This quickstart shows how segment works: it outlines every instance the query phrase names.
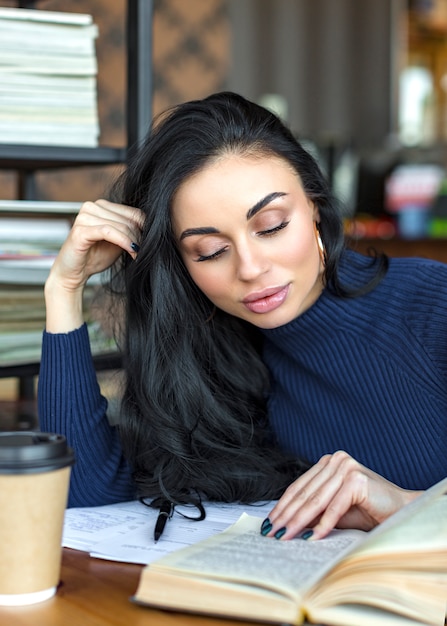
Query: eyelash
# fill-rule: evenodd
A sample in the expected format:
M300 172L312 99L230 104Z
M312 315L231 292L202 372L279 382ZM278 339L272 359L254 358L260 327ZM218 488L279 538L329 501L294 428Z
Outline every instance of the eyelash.
M275 227L271 229L260 231L255 234L263 236L268 237L274 236L278 232L284 229L289 223L289 221L283 221L282 223ZM195 260L198 262L211 261L217 258L224 252L229 248L225 247L221 249L210 255L205 256L201 255Z
M210 255L205 256L201 255L196 259L197 262L201 262L214 260L215 259L221 255L227 248L226 247L221 249Z
M283 221L282 223L275 227L274 228L262 231L259 231L257 234L265 236L271 236L284 229L289 223L289 221Z

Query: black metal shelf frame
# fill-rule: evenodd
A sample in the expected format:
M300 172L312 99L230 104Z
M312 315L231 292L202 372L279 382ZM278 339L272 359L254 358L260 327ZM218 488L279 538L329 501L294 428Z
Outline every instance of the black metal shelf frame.
M38 170L126 163L132 151L137 149L149 127L152 116L152 34L153 0L127 0L126 17L127 73L126 119L127 125L127 145L121 149L104 146L94 148L0 144L0 169L16 170L19 174L18 199L25 200L35 200L35 174ZM19 391L20 398L30 398L34 392L33 378L39 373L39 362L20 365L0 366L0 378L18 378L20 382ZM96 369L114 369L120 365L120 356L101 355L94 358ZM24 8L33 8L35 1L31 0L18 2L18 6Z

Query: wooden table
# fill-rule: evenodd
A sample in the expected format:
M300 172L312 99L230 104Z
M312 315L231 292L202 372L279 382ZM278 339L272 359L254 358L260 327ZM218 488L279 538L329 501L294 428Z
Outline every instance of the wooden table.
M62 561L61 582L55 597L44 602L25 607L0 607L0 624L6 626L228 626L241 625L241 622L153 610L133 604L129 599L136 590L142 566L112 562L91 558L87 553L64 548ZM246 621L244 626L251 626Z

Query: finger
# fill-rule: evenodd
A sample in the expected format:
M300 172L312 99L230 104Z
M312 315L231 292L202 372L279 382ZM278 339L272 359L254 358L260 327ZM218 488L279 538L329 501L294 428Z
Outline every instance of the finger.
M139 249L140 231L133 223L123 220L121 216L119 220L115 220L109 212L106 217L100 217L96 208L93 214L88 214L88 208L85 208L84 212L79 215L72 227L70 235L70 240L81 254L86 252L93 246L103 241L117 246L121 249L126 250L131 256L135 257Z
M306 472L291 484L286 490L270 513L269 517L272 520L276 520L290 505L292 501L301 498L305 499L308 486L312 483L317 486L320 483L325 480L321 473L327 465L328 461L328 456L323 457L313 466Z
M338 491L327 505L318 523L313 527L312 540L320 539L328 535L339 523L345 515L355 507L358 501L362 501L365 497L363 491L367 492L367 477L360 472L357 472L356 476L351 475ZM373 522L370 527L374 527Z
M76 225L96 226L105 223L109 223L122 230L127 228L132 239L138 242L144 225L145 216L143 212L136 208L120 204L114 203L102 199L95 202L87 201L82 205L75 222Z
M83 204L87 204L86 208L91 210L93 205L111 214L115 214L117 220L122 219L133 223L140 231L144 225L146 214L138 208L123 204L112 202L105 199L100 199L93 203L89 202Z
M306 529L312 528L315 524L324 515L334 498L336 497L343 485L343 479L340 474L336 474L322 484L316 489L312 488L303 498L292 501L288 508L284 511L280 517L275 520L272 530L272 534L277 538L279 533L280 538L289 539L301 534Z
M87 226L80 224L75 224L72 229L69 240L67 240L66 247L72 248L75 253L84 255L90 251L94 247L109 244L133 253L132 244L135 238L130 230L124 226L117 226L110 223L104 223L93 226Z
M313 469L314 471L309 470L310 478L305 475L293 483L280 501L281 506L272 510L270 519L272 526L267 536L277 536L278 531L285 540L297 535L304 529L312 525L316 520L320 518L335 496L342 487L346 475L354 468L360 467L358 463L343 451L322 458ZM302 478L307 478L303 482Z
M304 506L308 501L313 499L315 493L325 485L329 479L339 471L338 467L343 459L342 455L334 454L336 455L326 455L320 459L317 463L302 476L289 486L272 511L269 518L276 523L279 521L284 521L284 515L290 514L292 511L297 510Z
M369 500L370 478L369 471L345 453L341 454L337 453L338 469L312 496L301 509L287 521L286 531L283 535L285 539L292 537L303 530L303 523L307 526L313 526L311 539L318 539L325 536L338 525L345 518L344 526L353 527L352 520L357 519L356 528L371 529L375 524L367 509ZM306 521L306 516L312 515L312 508L315 504L320 514L319 519L315 525Z

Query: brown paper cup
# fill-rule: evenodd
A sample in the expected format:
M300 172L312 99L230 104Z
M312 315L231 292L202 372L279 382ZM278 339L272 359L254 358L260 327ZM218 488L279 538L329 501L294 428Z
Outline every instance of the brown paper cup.
M23 605L42 601L53 596L59 582L62 550L61 545L64 516L67 501L70 473L73 455L61 436L32 434L31 439L37 439L38 449L29 450L25 437L13 435L17 445L6 451L6 456L18 456L14 460L2 458L2 444L5 440L2 432L0 438L0 541L1 547L0 570L0 605ZM46 447L56 443L60 450L50 449L48 453ZM52 442L47 438L56 437Z

